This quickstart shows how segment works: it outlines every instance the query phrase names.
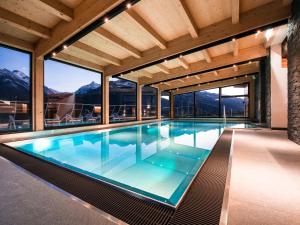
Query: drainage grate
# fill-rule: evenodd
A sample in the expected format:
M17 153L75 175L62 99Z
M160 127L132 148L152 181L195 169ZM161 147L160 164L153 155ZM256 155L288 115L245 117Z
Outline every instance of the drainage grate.
M210 156L198 174L182 202L172 218L168 224L173 225L186 225L217 225L219 224L222 207L224 193L228 168L229 159L232 135L232 130L225 130L215 146Z
M47 181L98 208L129 224L138 225L159 224L164 225L168 224L173 225L182 225L186 224L191 225L215 225L219 224L228 166L232 133L232 130L225 130L209 157L195 179L186 195L176 211L172 208L155 202L150 201L137 195L133 195L105 183L94 180L85 176L26 154L4 145L0 144L0 155Z

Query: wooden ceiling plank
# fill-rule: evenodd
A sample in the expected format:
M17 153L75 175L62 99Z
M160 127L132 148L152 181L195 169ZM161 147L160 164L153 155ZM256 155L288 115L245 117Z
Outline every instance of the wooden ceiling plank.
M105 67L105 74L109 76L121 73L152 62L163 59L172 55L179 54L189 49L204 46L213 42L245 32L259 27L265 25L288 18L290 14L290 6L283 7L281 3L282 2L274 1L241 14L240 15L240 23L233 25L231 19L227 19L207 27L201 29L198 38L191 38L189 34L168 42L168 48L164 49L154 48L143 52L143 57L139 59L125 58L127 59L122 60L122 67L109 66Z
M30 51L34 51L34 45L31 43L6 34L0 33L0 43L14 47L25 50Z
M56 58L60 60L75 64L76 65L77 65L92 69L102 72L103 72L103 68L102 66L91 62L74 56L73 56L62 52L58 54L53 58Z
M141 28L142 28L151 40L162 49L166 49L167 47L165 40L144 20L141 16L131 9L124 12L140 27Z
M35 50L36 56L40 58L47 54L73 36L81 30L96 20L115 7L125 0L103 0L99 1L91 0L85 0L80 3L74 10L74 17L72 21L68 23L64 21L60 22L59 24L55 26L51 33L51 37L47 40L40 40L37 45Z
M96 56L100 58L104 61L108 63L110 63L119 66L121 65L121 63L119 59L106 53L99 50L93 47L81 42L77 41L72 46L80 49Z
M211 63L212 61L212 60L209 53L207 49L203 49L205 50L202 50L202 53L207 63Z
M48 12L68 22L70 22L73 18L73 10L57 0L41 0L38 2L41 2L44 6Z
M184 0L173 0L177 7L179 11L180 15L184 21L187 26L189 32L192 38L197 38L198 36L198 28Z
M249 48L245 49L241 49L238 57L234 57L231 53L214 57L211 63L208 63L204 61L200 61L195 63L190 64L190 68L188 69L183 69L182 67L178 67L173 69L170 69L170 74L157 73L153 74L153 78L152 79L148 79L144 78L141 82L143 84L149 84L179 77L193 73L202 71L209 70L221 67L247 61L259 58L264 57L268 54L266 50L263 46L256 46Z
M237 24L239 23L240 11L240 4L239 0L231 0L231 4L232 18L232 24Z
M41 25L21 16L2 8L0 8L0 20L4 21L12 26L13 26L19 29L27 32L42 38L50 38L50 29Z
M111 33L103 28L99 27L93 33L97 34L98 35L102 38L110 42L115 45L124 50L133 56L137 58L141 58L141 52L140 52L135 48L120 38Z
M188 69L189 68L189 64L188 63L184 58L180 57L178 58L177 59L178 62L183 68Z

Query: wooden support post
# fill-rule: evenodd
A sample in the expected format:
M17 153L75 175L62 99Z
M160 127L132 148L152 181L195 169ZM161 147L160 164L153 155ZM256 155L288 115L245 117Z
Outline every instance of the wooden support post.
M170 118L173 119L174 119L174 95L172 92L170 95Z
M109 124L109 105L110 107L109 100L109 76L104 76L104 74L103 73L104 78L103 79L103 97L102 103L103 115L103 124Z
M157 119L161 120L161 91L159 88L157 91Z
M137 121L141 121L142 119L142 91L143 85L137 84Z
M35 57L35 54L33 54L33 61L32 59L33 65L33 72L32 77L33 75L32 82L33 80L32 86L33 84L32 103L33 124L32 126L34 131L39 131L44 130L44 98L43 100L44 94L44 60Z

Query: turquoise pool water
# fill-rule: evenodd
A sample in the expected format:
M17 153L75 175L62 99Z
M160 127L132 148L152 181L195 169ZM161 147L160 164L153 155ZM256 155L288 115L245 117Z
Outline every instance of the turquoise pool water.
M7 143L6 144L19 150L59 165L141 195L172 206L176 206L185 192L193 178L208 157L213 147L224 128L223 123L209 123L190 121L168 121L164 122L133 126L101 131L86 132L59 136ZM235 123L225 125L229 127L238 127L242 128L248 126L247 124Z

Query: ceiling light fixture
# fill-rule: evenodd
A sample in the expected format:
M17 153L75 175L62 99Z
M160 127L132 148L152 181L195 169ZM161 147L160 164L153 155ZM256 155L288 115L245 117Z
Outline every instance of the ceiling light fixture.
M268 42L269 40L273 35L274 31L272 27L271 29L268 29L265 33L265 37Z

